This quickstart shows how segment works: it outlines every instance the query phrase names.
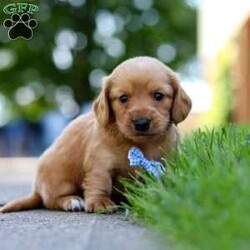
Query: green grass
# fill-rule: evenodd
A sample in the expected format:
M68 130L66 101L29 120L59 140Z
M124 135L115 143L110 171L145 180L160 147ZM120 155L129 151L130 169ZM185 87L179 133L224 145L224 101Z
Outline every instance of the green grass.
M126 205L133 218L154 230L159 232L166 244L170 245L175 249L218 249L222 250L233 249L250 249L250 131L246 129L229 126L218 129L194 132L187 138L183 141L178 150L171 159L166 159L168 167L163 177L159 180L155 180L147 176L143 177L144 181L133 184L126 181L126 195L130 204Z

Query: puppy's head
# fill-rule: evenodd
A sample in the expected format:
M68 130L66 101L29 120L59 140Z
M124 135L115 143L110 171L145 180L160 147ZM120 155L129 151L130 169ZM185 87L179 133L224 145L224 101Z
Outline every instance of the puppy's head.
M112 73L112 74L104 79L102 90L94 104L94 111L100 126L106 127L111 126L116 126L120 133L125 137L134 141L144 138L150 138L157 137L165 133L170 123L173 122L176 124L184 120L188 114L191 108L191 100L181 87L175 74L172 70L156 59L148 57L137 57L128 60L119 65Z

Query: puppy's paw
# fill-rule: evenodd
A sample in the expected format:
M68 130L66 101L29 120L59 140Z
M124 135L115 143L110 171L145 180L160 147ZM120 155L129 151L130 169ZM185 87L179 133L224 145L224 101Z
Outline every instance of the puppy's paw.
M85 206L83 199L79 197L80 198L76 197L78 198L71 198L64 202L64 206L63 206L65 211L74 212L76 212L83 211Z
M88 199L85 201L85 211L89 213L111 213L116 211L117 209L117 208L115 204L110 198L106 197L102 197L98 198Z

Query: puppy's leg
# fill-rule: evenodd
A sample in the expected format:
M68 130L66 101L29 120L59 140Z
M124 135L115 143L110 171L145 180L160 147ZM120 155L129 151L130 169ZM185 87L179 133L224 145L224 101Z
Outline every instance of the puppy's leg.
M84 209L84 202L82 198L78 196L72 195L67 195L69 196L58 197L56 200L58 206L59 204L59 209L61 209L65 211L74 212L83 211Z
M50 185L44 186L43 192L44 206L49 209L55 210L72 211L83 211L84 209L84 203L83 198L78 195L80 192L75 185L69 182L60 181L62 183L55 185L56 187L51 187Z
M53 210L61 210L70 212L74 212L83 211L85 206L84 203L83 199L79 196L75 195L64 195L55 198L51 198L50 196L49 200L45 201L44 204L46 208Z
M85 177L83 186L84 186L85 207L85 211L90 213L101 212L114 212L116 209L115 204L110 198L112 190L112 181L111 176L108 172L92 171L88 173L87 173Z

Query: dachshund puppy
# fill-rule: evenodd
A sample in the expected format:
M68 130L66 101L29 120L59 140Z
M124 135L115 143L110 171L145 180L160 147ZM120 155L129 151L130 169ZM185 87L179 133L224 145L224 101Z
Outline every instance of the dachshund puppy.
M126 177L135 170L128 165L128 152L131 147L139 147L148 159L160 160L162 152L169 154L177 145L179 138L177 124L183 121L189 113L191 108L191 101L180 85L174 72L158 60L150 57L135 57L124 62L114 69L111 75L104 78L101 92L94 103L92 112L80 116L70 123L57 140L44 153L39 159L37 173L32 194L24 198L18 199L6 204L0 211L3 213L44 207L54 210L95 212L102 211L112 212L115 208L115 204L111 199L113 188L120 176Z

